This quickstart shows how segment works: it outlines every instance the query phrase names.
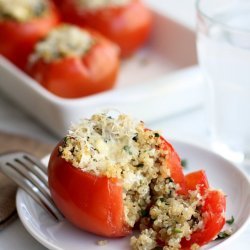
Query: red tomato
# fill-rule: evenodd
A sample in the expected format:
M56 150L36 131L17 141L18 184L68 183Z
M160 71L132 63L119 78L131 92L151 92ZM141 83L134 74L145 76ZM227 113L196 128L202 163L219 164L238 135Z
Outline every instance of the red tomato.
M24 70L27 63L28 56L30 55L37 41L44 37L59 21L59 17L55 8L53 4L50 4L49 9L50 7L49 13L43 17L34 19L30 21L26 22L19 22L6 20L0 22L0 53L14 63L15 65Z
M207 193L204 204L201 209L204 225L203 229L195 231L191 236L191 240L186 240L184 237L181 242L182 249L190 249L191 245L195 243L201 246L206 244L213 240L216 237L223 227L225 223L225 218L226 200L225 195L221 192L217 190L208 190Z
M185 177L183 171L183 167L182 167L180 158L177 153L174 149L172 145L165 140L165 139L161 137L161 138L163 141L163 149L168 151L169 152L166 158L166 162L167 166L170 170L170 175L174 182L180 185L180 190L178 190L178 194L183 194L183 195L187 194L186 183Z
M186 182L187 190L195 190L198 188L200 191L201 195L204 195L206 191L209 187L209 185L206 174L204 170L198 170L200 171L193 172L186 175L185 178Z
M49 185L52 197L56 205L69 221L70 221L75 225L90 232L104 236L111 237L118 237L128 235L131 230L126 224L124 220L124 210L122 194L123 190L122 183L117 179L98 176L88 173L74 167L63 159L61 157L58 153L59 144L54 150L50 158L48 171L49 181ZM169 156L167 159L167 165L171 170L173 180L177 180L179 184L183 185L182 180L179 176L183 175L182 171L179 167L179 163L180 159L170 144L168 144L164 139L164 149L169 150ZM176 172L175 168L179 169ZM181 170L181 173L177 172Z
M124 222L124 213L122 195L123 190L122 185L117 179L110 179L106 177L98 177L80 170L74 167L63 159L58 154L58 147L56 147L51 156L48 169L49 185L52 197L55 203L67 219L77 226L83 229L96 234L109 237L118 237L128 235L131 229L128 228Z
M95 10L79 9L76 4L74 0L64 0L61 4L61 8L62 14L66 22L70 22L79 25L83 27L90 27L97 30L119 45L121 52L121 56L129 56L142 45L149 35L151 29L152 23L152 15L150 11L138 0L134 0L130 3L125 6L119 7L107 7L104 9Z
M70 98L75 98L89 95L110 89L114 86L119 68L119 51L116 45L115 45L102 36L89 30L91 34L97 42L92 47L83 57L68 57L47 63L40 59L29 65L28 73L49 91L61 97Z

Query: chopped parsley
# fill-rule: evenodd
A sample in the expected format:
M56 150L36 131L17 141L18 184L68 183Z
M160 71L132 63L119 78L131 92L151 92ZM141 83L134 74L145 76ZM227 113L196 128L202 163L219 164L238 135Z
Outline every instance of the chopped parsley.
M62 146L63 148L67 146L67 143L68 137L66 137L68 136L64 137L62 141L63 141L62 144Z
M234 222L234 217L232 215L231 218L232 219L226 220L226 222L228 225L232 225Z
M168 182L169 183L173 183L174 182L172 178L171 177L167 177L166 179Z
M178 229L179 228L174 228L173 231L173 233L182 233L182 230Z
M159 133L155 133L154 136L156 137L160 137L160 134Z
M126 145L123 147L123 151L124 150L129 154L131 155L132 154L130 150L130 147L127 145Z
M231 237L231 233L230 233L226 230L221 232L217 235L216 241L217 240L224 239L229 237L230 235Z
M141 210L141 216L143 217L147 217L149 214L150 213L146 210Z
M188 167L187 166L187 160L186 159L182 159L181 162L181 166L184 168Z
M163 250L163 247L158 246L153 249L154 250Z
M138 133L136 133L136 135L131 139L134 140L136 143L138 140Z

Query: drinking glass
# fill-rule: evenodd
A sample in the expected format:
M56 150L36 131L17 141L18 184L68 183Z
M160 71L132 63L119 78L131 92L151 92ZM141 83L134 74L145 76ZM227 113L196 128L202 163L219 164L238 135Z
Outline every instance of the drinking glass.
M212 145L215 150L231 160L245 163L250 161L250 0L197 0L197 47L199 63L207 84L207 108L209 116L209 124L211 125Z

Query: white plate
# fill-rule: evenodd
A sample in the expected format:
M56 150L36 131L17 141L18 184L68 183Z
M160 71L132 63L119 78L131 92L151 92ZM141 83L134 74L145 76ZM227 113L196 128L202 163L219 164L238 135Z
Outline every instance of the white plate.
M226 217L230 219L233 214L235 221L233 226L234 234L230 237L224 240L218 241L214 241L201 249L225 249L225 245L232 241L242 232L250 217L250 184L249 180L236 166L217 155L203 148L182 142L176 141L171 141L183 159L187 159L188 163L187 172L194 171L203 168L206 172L211 186L222 189L227 194L227 206ZM93 235L78 229L66 222L57 223L22 190L18 190L17 197L17 208L20 219L29 233L43 245L50 249L68 249L81 250L96 249L100 250L113 249L129 249L129 237L118 239L108 239L108 244L101 247L97 245L97 241L105 238ZM48 157L44 160L48 161Z

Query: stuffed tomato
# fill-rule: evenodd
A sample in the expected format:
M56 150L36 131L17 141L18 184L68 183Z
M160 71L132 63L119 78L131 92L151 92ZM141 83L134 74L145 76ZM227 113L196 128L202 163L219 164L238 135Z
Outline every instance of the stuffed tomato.
M225 210L225 194L210 188L204 171L195 172L185 176L182 171L180 158L171 145L156 131L146 129L143 122L136 121L125 115L120 115L114 118L106 114L95 114L90 119L86 119L71 128L68 134L55 148L50 158L48 171L49 179L49 186L53 200L59 209L69 221L80 228L98 235L110 237L119 237L128 235L134 227L141 230L139 237L132 236L131 241L131 247L135 250L140 250L142 245L148 250L165 247L172 249L188 249L204 245L213 239L219 233L225 222L224 214Z
M7 58L17 66L22 69L24 69L27 63L27 59L33 49L36 42L45 36L51 29L57 25L59 21L59 17L56 10L54 5L47 0L27 1L29 0L16 1L0 0L0 54Z
M152 14L144 5L140 0L111 0L107 1L75 0L63 0L60 6L65 21L74 23L83 27L90 27L97 30L114 42L118 44L121 50L121 56L128 56L134 53L145 41L148 37L152 26Z
M27 72L45 88L54 94L61 97L68 98L77 98L93 94L110 89L114 86L119 69L119 50L117 46L96 32L88 29L81 29L72 25L63 24L52 30L43 40L36 44L34 51L29 58L29 62L27 66Z

